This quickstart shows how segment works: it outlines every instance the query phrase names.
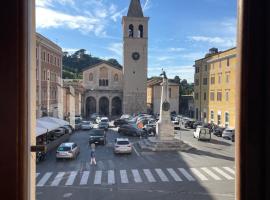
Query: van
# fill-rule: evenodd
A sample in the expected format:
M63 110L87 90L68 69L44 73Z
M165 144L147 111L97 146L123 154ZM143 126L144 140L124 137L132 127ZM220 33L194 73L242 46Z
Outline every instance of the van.
M206 140L210 141L211 139L211 133L209 129L210 128L203 127L201 126L197 126L197 127L194 132L193 137L198 139L199 140Z

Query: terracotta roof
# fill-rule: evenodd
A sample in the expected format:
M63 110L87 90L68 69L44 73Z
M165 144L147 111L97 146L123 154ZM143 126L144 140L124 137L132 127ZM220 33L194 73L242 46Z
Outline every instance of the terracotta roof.
M143 14L142 8L141 5L140 0L131 0L129 7L127 16L130 17L144 17Z
M90 66L83 69L82 72L87 70L93 68L102 64L106 64L119 70L122 70L122 66L116 66L112 64L109 62L106 61L102 61L98 63Z

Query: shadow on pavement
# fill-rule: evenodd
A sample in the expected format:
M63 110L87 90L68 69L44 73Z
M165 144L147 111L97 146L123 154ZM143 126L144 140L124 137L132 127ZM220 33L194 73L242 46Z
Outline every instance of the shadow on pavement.
M219 154L206 151L202 150L194 149L191 150L187 152L189 153L199 155L203 155L215 158L222 159L230 161L235 161L235 158L233 157L223 155Z

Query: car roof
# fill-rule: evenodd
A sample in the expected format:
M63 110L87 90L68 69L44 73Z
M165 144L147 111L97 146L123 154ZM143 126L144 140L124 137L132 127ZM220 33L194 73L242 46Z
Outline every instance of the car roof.
M103 119L108 119L108 117L101 117L101 121Z
M129 141L129 139L127 138L116 138L116 141Z
M61 147L66 146L71 146L76 143L72 142L69 142L67 143L63 143L59 146Z

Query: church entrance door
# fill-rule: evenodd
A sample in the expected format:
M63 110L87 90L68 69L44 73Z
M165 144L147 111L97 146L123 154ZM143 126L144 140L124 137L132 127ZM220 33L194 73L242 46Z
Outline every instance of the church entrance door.
M99 114L106 116L110 115L109 114L109 101L107 97L101 97L99 101Z
M122 102L120 98L118 97L114 97L112 100L112 116L117 116L122 114Z
M91 114L96 113L96 99L93 97L88 97L86 100L86 118L89 119Z

